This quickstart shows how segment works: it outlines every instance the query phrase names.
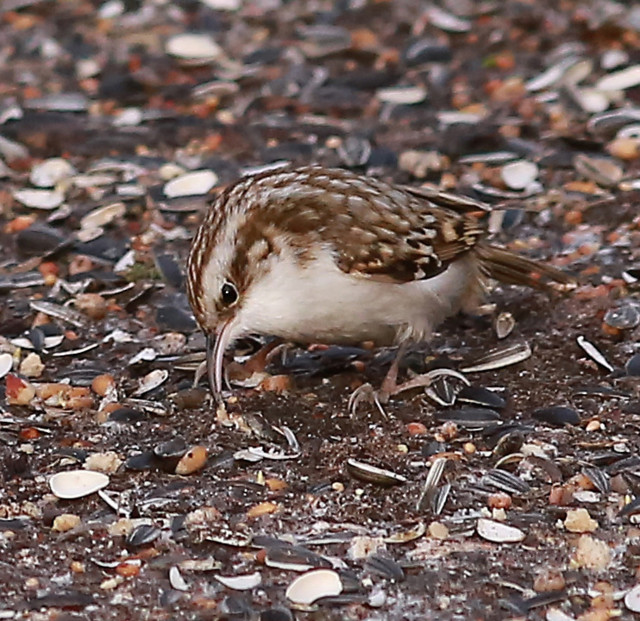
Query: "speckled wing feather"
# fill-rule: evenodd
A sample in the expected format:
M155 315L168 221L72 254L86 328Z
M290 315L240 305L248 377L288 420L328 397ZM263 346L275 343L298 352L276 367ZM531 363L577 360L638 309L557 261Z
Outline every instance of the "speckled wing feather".
M253 181L253 207L247 214L247 226L263 232L270 225L278 232L287 236L290 244L298 249L300 260L304 261L314 241L330 246L340 269L352 275L394 282L405 282L433 277L445 270L449 263L473 247L483 233L475 220L443 206L418 193L414 194L402 188L342 170L329 170L318 167L307 167L301 169L277 171L255 177Z

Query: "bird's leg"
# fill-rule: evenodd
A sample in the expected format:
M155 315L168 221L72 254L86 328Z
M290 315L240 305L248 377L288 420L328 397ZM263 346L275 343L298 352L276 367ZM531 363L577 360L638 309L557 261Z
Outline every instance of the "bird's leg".
M407 347L407 343L402 343L398 348L394 359L383 381L379 390L374 390L371 384L367 383L357 388L352 394L349 399L348 408L351 413L355 413L359 404L364 401L375 404L383 416L383 417L388 418L382 404L387 403L390 397L397 393L398 386L397 381L400 361L406 351Z

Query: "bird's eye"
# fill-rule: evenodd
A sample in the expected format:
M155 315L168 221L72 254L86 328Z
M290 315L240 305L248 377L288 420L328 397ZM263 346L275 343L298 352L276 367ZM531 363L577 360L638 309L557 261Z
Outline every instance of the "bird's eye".
M238 292L236 288L233 284L226 280L221 289L221 299L223 304L228 307L236 303L238 299Z

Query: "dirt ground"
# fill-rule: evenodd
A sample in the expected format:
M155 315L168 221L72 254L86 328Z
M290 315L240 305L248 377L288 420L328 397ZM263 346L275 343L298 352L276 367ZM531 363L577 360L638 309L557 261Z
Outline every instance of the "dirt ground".
M438 620L545 619L549 621L633 618L640 610L640 530L636 524L640 478L640 287L640 10L633 2L444 2L229 0L108 2L5 0L0 10L0 619L71 620L91 619ZM340 166L404 184L430 184L486 201L494 210L485 220L496 242L571 272L580 283L569 295L550 295L517 287L495 286L485 314L450 318L427 344L418 344L405 358L403 377L441 366L462 372L472 388L455 381L398 396L385 406L386 417L368 403L349 413L348 397L363 381L380 384L394 352L320 345L305 349L288 344L262 374L244 375L239 364L264 341L252 338L237 344L224 408L213 404L205 381L191 387L205 345L185 298L184 268L189 242L208 203L222 187L246 172L280 161ZM310 575L311 604L299 603L289 588L297 578L320 568L331 571ZM74 470L92 473L85 493L53 476ZM498 363L473 371L495 349ZM325 590L321 578L340 583L340 593Z

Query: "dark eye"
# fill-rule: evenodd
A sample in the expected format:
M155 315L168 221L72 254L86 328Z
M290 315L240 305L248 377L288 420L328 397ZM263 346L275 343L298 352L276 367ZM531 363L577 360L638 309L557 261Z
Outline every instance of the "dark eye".
M237 302L238 298L238 292L235 286L231 283L227 281L223 285L221 289L221 297L222 303L226 306L231 306Z

